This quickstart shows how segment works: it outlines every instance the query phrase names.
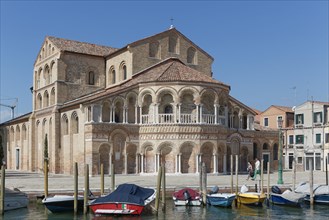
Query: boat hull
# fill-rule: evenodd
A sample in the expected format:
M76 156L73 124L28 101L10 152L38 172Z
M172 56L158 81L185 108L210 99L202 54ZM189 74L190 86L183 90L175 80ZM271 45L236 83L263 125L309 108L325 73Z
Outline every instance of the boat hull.
M174 202L175 205L178 206L199 206L203 203L202 202L200 199L192 200L180 200L173 198Z
M262 205L262 204L266 198L265 194L255 193L240 193L237 198L238 202L242 204L249 205Z
M291 201L282 197L282 194L271 194L270 197L270 202L277 205L295 206L300 206L303 200L301 199L296 202L295 201Z
M56 196L52 197L49 197L42 200L43 204L46 206L48 210L54 213L74 211L74 197L72 196ZM78 210L81 211L83 210L83 206L84 202L83 197L78 197Z
M329 194L321 194L317 195L314 195L314 203L323 204L329 205ZM304 200L308 202L310 202L310 195L307 195Z
M91 205L89 206L95 214L109 214L128 215L140 215L142 212L145 206L140 205L136 204L118 203L104 203L102 204L97 204Z
M20 191L10 190L12 189L5 188L4 207L4 211L14 210L17 209L24 208L28 206L29 202L28 196L24 193Z
M207 195L207 203L214 206L227 207L233 206L232 205L232 203L236 197L236 195L234 194L210 194L212 195Z

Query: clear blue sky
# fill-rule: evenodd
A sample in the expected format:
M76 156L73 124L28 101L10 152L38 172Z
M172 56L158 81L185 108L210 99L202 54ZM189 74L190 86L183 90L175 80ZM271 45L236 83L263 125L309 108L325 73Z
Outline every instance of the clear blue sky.
M329 101L328 52L328 1L265 1L258 1L116 1L1 1L1 74L0 103L12 105L15 101L6 99L18 97L18 104L16 115L26 114L32 110L32 97L29 89L32 85L33 65L44 39L47 35L120 48L130 43L163 31L170 27L170 18L174 17L174 26L181 32L214 57L213 70L215 78L231 86L231 95L250 107L260 110L264 110L271 105L278 105L289 106L298 105L311 98L320 101ZM0 123L10 118L10 109L0 106Z

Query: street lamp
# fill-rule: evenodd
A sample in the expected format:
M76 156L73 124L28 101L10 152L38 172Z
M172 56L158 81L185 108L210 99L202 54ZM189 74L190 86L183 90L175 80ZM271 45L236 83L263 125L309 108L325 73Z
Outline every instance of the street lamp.
M279 135L279 160L278 175L278 179L277 184L283 184L282 171L282 150L283 152L282 147L282 126L283 122L282 118L278 118Z

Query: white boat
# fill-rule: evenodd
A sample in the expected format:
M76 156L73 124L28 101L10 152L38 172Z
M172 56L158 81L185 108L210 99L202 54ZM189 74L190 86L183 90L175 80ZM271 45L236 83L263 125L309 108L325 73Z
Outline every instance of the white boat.
M22 208L24 208L28 206L29 200L27 194L22 192L17 189L13 190L6 188L5 188L4 207L4 211L12 210Z
M55 195L55 196L43 198L42 202L47 208L49 210L54 213L72 211L73 213L74 209L74 196L68 195ZM84 198L83 196L78 196L78 210L83 210Z

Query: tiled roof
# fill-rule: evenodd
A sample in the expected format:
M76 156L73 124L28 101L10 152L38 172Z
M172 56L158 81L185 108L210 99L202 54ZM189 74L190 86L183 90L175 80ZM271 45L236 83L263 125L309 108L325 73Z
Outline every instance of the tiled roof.
M285 112L289 112L293 113L294 111L293 112L292 107L286 106L281 106L273 105L273 107L275 107Z
M50 36L46 37L60 50L65 51L67 51L79 53L92 55L99 56L105 56L116 51L117 49L111 47L98 45L94 44L76 41L59 38Z
M188 82L207 83L211 83L220 85L229 88L229 86L219 81L215 80L208 76L189 67L182 63L179 59L175 58L169 58L151 67L136 74L129 80L120 84L104 90L93 95L88 95L77 99L77 100L67 103L68 104L75 104L89 101L106 96L137 85L141 83L158 82Z

